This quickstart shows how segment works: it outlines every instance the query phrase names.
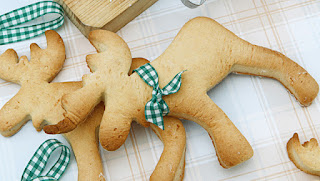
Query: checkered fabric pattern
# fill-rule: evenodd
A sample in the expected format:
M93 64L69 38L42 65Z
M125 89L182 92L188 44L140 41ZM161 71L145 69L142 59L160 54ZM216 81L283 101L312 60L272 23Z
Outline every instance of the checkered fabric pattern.
M70 159L70 149L57 140L55 139L48 139L50 140L46 140L43 144L42 143L30 160L25 169L23 174L22 175L21 181L49 181L58 180L64 172L69 163ZM58 160L48 172L45 176L40 176L44 169L51 154L59 147L61 147L62 148L61 153Z
M44 1L35 3L10 12L0 16L0 45L2 45L32 38L41 34L48 30L56 29L61 26L64 22L64 18L63 9L58 3L51 1ZM55 13L59 14L59 17L55 19L50 21L28 26L14 28L13 26L16 26L35 19L49 13Z
M145 108L145 117L147 121L152 123L156 125L160 128L164 130L164 127L163 116L165 116L170 112L169 109L168 105L166 103L162 98L163 95L169 95L178 92L180 88L181 84L181 75L184 71L179 72L163 89L160 89L158 81L158 75L156 71L153 66L149 63L146 64L134 70L149 86L153 87L152 96L151 100L146 103Z

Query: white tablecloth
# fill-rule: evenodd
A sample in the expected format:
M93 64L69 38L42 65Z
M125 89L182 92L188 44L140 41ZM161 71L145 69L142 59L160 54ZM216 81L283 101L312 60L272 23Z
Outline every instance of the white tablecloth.
M211 141L205 130L198 125L190 121L183 121L187 135L187 143L185 173L185 180L315 180L319 178L304 173L297 169L288 158L286 150L286 143L294 132L298 132L302 142L314 137L319 140L320 114L320 101L318 96L311 106L304 108L286 90L280 83L272 79L232 74L207 94L223 109L229 117L245 136L253 147L254 155L252 159L240 165L230 169L223 169L219 164ZM320 0L208 0L203 6L192 10L187 8L178 0L160 0L117 33L128 43L134 57L143 57L153 60L165 50L184 23L195 16L207 16L213 18L244 39L250 42L277 50L285 54L302 66L320 83ZM126 142L119 150L112 152L101 150L105 173L107 180L148 180L162 152L163 145L150 128L144 128L137 124L133 124L133 128ZM49 138L56 138L68 144L60 135L54 136L35 131L30 120L17 134L9 138L0 137L0 180L19 180L25 166L37 147L45 140ZM57 30L65 42L67 59L61 72L53 81L70 81L81 80L82 75L89 72L85 60L85 55L96 52L88 41L67 18L65 24ZM43 35L32 39L0 47L0 54L9 48L14 48L20 56L25 55L29 56L29 44L36 42L42 47L47 46ZM12 83L0 80L0 108L19 90L19 86ZM3 2L0 9L0 14L31 3L37 0L17 0ZM74 156L72 156L71 163L61 180L77 180L77 168Z

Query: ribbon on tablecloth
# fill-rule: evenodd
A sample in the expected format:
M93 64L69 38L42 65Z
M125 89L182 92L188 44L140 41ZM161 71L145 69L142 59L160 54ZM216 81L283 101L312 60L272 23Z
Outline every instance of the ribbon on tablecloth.
M65 171L69 163L70 159L70 149L59 141L55 139L50 139L42 143L28 163L22 175L21 181L54 181L58 180ZM46 175L42 176L41 175L47 163L49 158L54 151L61 146L61 153L58 160L57 161L48 172Z
M64 22L64 14L62 6L55 2L51 1L41 1L12 11L0 16L0 45L2 45L20 41L32 38L39 35L43 33L47 30L51 30L56 29L61 26ZM18 27L14 27L40 17L46 14L50 14L51 13L55 13L59 15L59 17L55 19L50 21L32 25L28 26Z

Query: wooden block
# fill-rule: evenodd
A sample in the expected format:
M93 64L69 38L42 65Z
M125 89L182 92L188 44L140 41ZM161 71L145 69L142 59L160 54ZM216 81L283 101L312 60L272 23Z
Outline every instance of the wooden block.
M54 0L62 5L66 13L69 18L82 33L87 37L90 31L97 29L103 29L111 31L116 32L157 1L158 0Z

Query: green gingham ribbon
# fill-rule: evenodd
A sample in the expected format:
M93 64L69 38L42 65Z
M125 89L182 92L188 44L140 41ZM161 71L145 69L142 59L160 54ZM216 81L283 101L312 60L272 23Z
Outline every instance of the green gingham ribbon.
M153 66L149 63L146 64L134 70L149 86L153 87L152 96L151 100L146 103L145 108L145 117L147 121L152 123L156 125L164 131L164 127L163 116L165 116L170 112L169 109L168 105L166 103L162 98L162 96L167 95L169 95L178 92L180 88L181 84L181 75L184 71L179 72L162 90L159 86L158 79L158 75L156 71Z
M51 1L41 1L12 11L0 16L0 45L2 45L32 38L39 35L43 33L47 30L51 30L56 29L61 26L64 22L63 10L62 6L55 2ZM59 17L55 19L50 21L28 26L18 27L14 28L13 26L16 26L35 19L49 13L55 13L59 14Z
M38 148L36 152L30 160L25 169L23 174L22 175L21 181L54 181L59 180L59 179L64 172L69 163L70 159L70 149L57 140L55 139L51 139L47 140ZM57 161L48 172L45 176L40 176L44 169L51 154L59 147L61 147L61 153L59 158Z

